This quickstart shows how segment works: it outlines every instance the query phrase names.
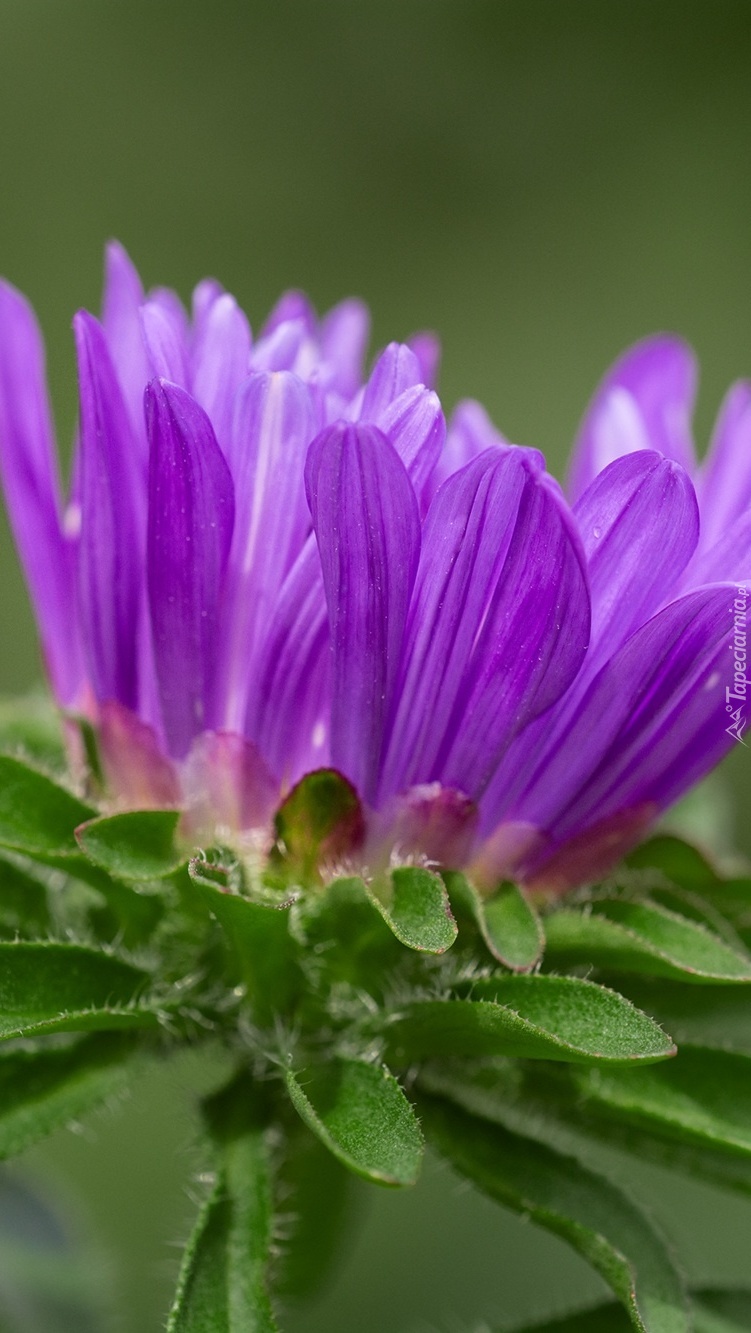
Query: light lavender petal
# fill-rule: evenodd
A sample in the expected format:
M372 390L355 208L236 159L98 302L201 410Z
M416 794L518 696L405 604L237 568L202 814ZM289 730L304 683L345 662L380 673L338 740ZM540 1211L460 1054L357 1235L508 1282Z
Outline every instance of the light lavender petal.
M601 470L617 458L644 449L656 450L679 463L692 475L695 469L691 424L696 385L696 363L691 349L678 338L667 335L656 335L637 344L619 358L601 383L582 423L572 459L569 490L575 501Z

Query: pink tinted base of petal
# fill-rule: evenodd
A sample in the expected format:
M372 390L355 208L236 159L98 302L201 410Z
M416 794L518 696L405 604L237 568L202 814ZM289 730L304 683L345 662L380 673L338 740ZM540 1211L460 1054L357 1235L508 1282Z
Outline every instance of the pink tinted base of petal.
M107 786L117 807L123 809L163 808L181 805L181 793L177 774L173 766L161 751L154 730L117 702L111 700L100 707L98 733L100 757Z
M577 887L593 883L609 875L623 858L634 848L653 824L659 813L658 807L652 803L645 803L632 809L623 811L577 835L551 854L543 850L531 859L526 858L526 865L522 877L526 888L531 892L553 898Z
M388 829L388 833L382 833L381 856L385 844L398 858L418 855L445 868L458 868L466 864L470 856L476 833L478 814L476 804L463 793L434 783L415 785L391 804L391 809L381 816L381 826Z
M533 824L523 821L508 821L498 826L480 845L468 869L469 876L482 892L492 892L504 879L521 879L521 867L538 857L544 850L548 841L544 833Z
M182 832L192 840L200 843L270 827L272 816L280 800L280 789L255 746L237 734L228 732L204 732L196 738L181 769L181 778L185 811L182 822Z

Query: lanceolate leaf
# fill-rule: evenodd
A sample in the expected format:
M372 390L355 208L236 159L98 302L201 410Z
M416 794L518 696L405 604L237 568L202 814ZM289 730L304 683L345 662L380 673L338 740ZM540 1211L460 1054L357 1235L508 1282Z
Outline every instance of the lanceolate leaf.
M563 1237L600 1273L627 1310L633 1326L642 1333L689 1333L691 1326L682 1285L663 1242L637 1207L610 1182L587 1169L575 1158L562 1155L550 1147L474 1117L444 1101L427 1097L419 1103L428 1138L457 1170L489 1196Z
M445 885L439 876L424 868L403 866L393 870L387 878L374 884L368 891L371 900L397 939L408 948L430 954L443 954L454 942L457 935L457 927L452 914Z
M664 1059L676 1052L672 1040L647 1016L617 993L577 978L540 976L536 977L500 977L476 983L471 1000L419 1001L404 1008L385 1032L392 1057L402 1063L426 1057L511 1055L526 1058L591 1063L633 1064Z
M701 924L651 903L639 903L622 900L607 900L586 911L564 909L551 913L545 923L548 961L553 965L584 963L611 970L642 973L701 983L751 983L751 958L727 943Z
M585 1110L591 1106L596 1111L644 1126L659 1134L711 1148L726 1150L751 1158L751 1057L728 1052L682 1046L675 1060L659 1068L633 1070L626 1074L617 1070L588 1070L577 1073L576 1082L585 1102Z
M173 810L148 810L120 814L94 819L80 825L76 830L76 842L87 857L110 874L125 880L141 881L158 880L172 874L187 861L187 854L176 845L175 836L180 812Z
M627 992L630 998L668 1028L679 1044L685 1043L715 1047L751 1054L751 1024L749 1020L749 995L743 987L711 986L701 987L668 983L642 981L634 977L628 979ZM626 978L622 984L626 990Z
M511 882L504 882L491 896L484 898L464 875L454 872L444 875L452 901L472 917L490 953L500 962L512 970L524 972L532 969L540 959L545 943L545 938L539 917L518 886Z
M423 1140L419 1125L411 1105L394 1077L385 1067L354 1060L338 1060L313 1073L296 1076L290 1071L285 1078L293 1105L307 1125L342 1163L356 1173L376 1183L392 1186L410 1185L416 1181L422 1160Z
M272 852L272 860L287 868L292 875L299 874L303 883L316 882L322 867L340 861L360 845L364 834L364 818L359 797L350 782L334 769L320 769L306 775L291 791L275 815L276 844Z
M78 851L74 835L77 826L93 817L96 812L43 774L18 760L5 755L0 755L0 846L23 852L33 857L38 854L47 857L76 855Z
M152 1025L157 1021L154 1014L135 1005L148 980L148 975L132 965L111 955L78 945L51 942L31 943L22 942L0 942L0 1039L54 1032Z
M94 1034L69 1047L31 1051L13 1050L0 1055L0 1158L12 1157L57 1128L77 1118L94 1105L111 1097L122 1089L126 1080L126 1064L134 1048L131 1039L110 1034Z

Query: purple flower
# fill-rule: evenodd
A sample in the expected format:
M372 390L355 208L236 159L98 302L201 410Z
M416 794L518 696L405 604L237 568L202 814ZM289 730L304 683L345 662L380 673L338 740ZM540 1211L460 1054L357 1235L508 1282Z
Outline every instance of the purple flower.
M447 429L432 383L439 349L430 334L387 347L363 377L369 317L359 302L345 301L320 320L299 292L283 296L256 340L235 301L212 280L197 286L190 319L173 292L145 293L127 255L115 244L109 248L102 320L81 311L74 321L79 370L80 415L69 500L62 502L46 402L41 344L31 311L12 287L0 286L0 465L13 526L37 613L50 682L61 706L94 722L112 800L123 805L182 805L193 837L263 830L285 792L310 770L333 766L355 786L367 813L366 862L395 851L473 867L480 879L509 873L561 887L595 874L732 745L724 712L736 585L751 573L751 448L738 464L751 424L750 390L733 390L719 427L712 461L697 478L703 530L690 470L691 361L682 346L666 339L644 346L612 371L585 422L574 468L576 503L571 509L537 451L507 444L477 403L460 403Z

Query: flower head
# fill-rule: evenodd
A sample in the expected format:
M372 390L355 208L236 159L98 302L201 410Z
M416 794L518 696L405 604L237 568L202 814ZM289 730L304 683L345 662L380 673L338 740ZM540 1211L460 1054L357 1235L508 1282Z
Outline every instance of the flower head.
M111 795L123 804L182 805L198 838L217 824L236 833L265 828L284 794L312 769L335 768L355 787L366 813L363 856L414 852L448 865L472 863L479 878L510 873L560 886L590 877L624 848L732 745L724 715L738 586L751 575L751 389L737 385L725 405L708 465L696 472L689 440L694 363L676 340L656 339L630 352L608 376L585 420L572 469L572 508L536 450L508 445L476 403L459 404L447 429L432 383L438 344L427 334L386 348L363 376L368 312L347 300L321 320L299 293L284 295L256 341L236 301L211 280L198 285L190 319L175 295L162 289L146 295L124 251L110 246L102 319L81 311L74 321L80 385L80 418L69 499L61 500L37 328L26 302L9 286L0 287L0 462L10 514L36 610L51 684L60 704L95 724Z

